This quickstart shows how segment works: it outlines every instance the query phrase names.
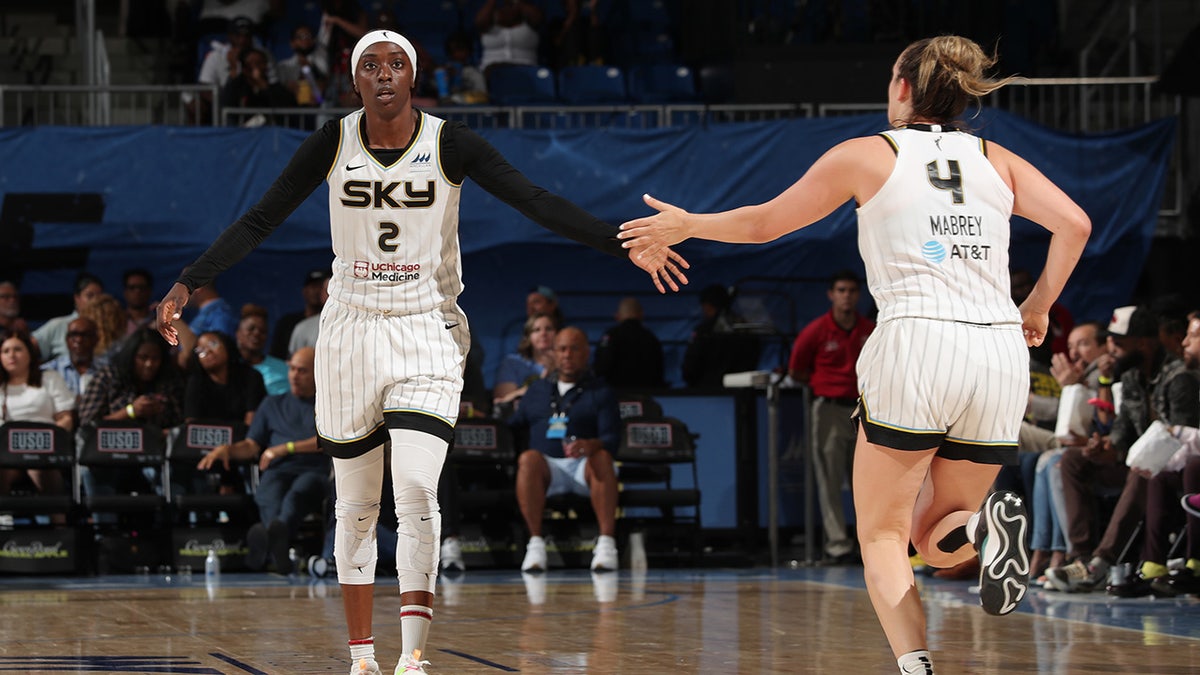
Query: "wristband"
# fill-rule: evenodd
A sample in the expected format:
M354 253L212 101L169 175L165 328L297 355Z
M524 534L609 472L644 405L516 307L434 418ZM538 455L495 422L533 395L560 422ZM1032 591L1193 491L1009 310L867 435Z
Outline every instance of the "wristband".
M125 411L130 419L135 419L135 411L134 407L132 403L125 405Z
M288 454L290 455L295 453L296 449L295 443L292 441L288 441L285 446Z
M1099 385L1104 386L1110 386L1114 383L1114 379L1111 377L1107 377L1102 375L1098 377L1098 381Z

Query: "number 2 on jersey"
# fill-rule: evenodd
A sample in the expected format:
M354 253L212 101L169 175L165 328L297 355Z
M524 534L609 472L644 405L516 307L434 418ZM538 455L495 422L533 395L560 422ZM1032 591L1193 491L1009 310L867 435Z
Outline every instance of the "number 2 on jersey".
M399 226L395 223L387 221L381 221L379 225L381 232L378 239L378 243L381 250L385 252L392 253L398 250L399 246L392 242L399 237L400 231Z
M961 204L965 201L959 164L957 160L948 160L949 178L943 178L939 169L937 160L929 162L926 166L928 179L931 185L936 189L950 191L953 204Z

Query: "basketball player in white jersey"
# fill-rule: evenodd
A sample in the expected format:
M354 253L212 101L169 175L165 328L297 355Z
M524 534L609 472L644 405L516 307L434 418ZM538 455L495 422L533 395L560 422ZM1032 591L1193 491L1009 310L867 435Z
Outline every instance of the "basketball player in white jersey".
M647 196L645 201L660 213L622 225L626 245L647 252L694 237L736 243L765 243L821 219L852 198L858 206L859 244L871 292L879 308L878 325L859 358L860 421L853 474L858 531L869 594L902 673L932 673L924 616L906 551L909 540L932 566L951 567L977 553L981 559L981 603L987 612L1001 615L1015 609L1028 584L1027 520L1019 498L1010 493L987 494L1001 464L1016 463L1018 431L1028 391L1028 346L1041 344L1047 330L1049 312L1080 256L1090 232L1090 219L1072 200L1026 161L1001 147L966 133L956 122L968 103L1008 82L987 80L983 73L995 63L975 43L961 37L943 36L910 44L895 62L888 90L888 116L895 128L880 135L849 140L827 151L794 185L766 203L714 214L692 214ZM1009 218L1015 212L1052 232L1045 267L1031 295L1018 308L1011 301L1008 274Z
M462 288L458 234L459 188L466 177L545 227L615 256L626 257L650 274L660 292L686 282L686 262L672 252L628 255L616 237L618 230L562 198L533 185L484 140L459 123L448 123L412 108L411 94L418 62L411 42L392 31L374 31L361 38L352 53L353 84L365 107L328 124L307 139L259 203L228 228L197 261L186 269L159 306L159 330L170 343L176 344L175 322L192 292L249 253L324 180L328 181L332 245L336 257L316 346L317 426L321 446L333 457L337 493L334 555L346 611L353 674L378 675L371 625L376 557L375 531L384 469L384 442L389 440L399 538L396 559L401 597L402 658L395 673L421 673L438 567L440 518L436 497L438 480L456 422L469 337L467 320L456 303Z

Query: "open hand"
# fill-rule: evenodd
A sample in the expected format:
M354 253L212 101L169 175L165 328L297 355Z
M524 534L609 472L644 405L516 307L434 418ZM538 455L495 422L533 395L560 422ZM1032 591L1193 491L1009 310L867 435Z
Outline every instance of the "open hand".
M623 223L620 227L619 239L625 240L623 246L634 251L644 249L653 252L660 248L671 246L679 243L690 237L686 232L685 217L689 214L679 207L666 203L647 194L642 196L646 204L657 210L656 214Z
M172 346L178 345L178 333L172 322L180 319L182 311L191 295L183 284L175 283L165 297L158 303L157 314L158 330L164 339Z

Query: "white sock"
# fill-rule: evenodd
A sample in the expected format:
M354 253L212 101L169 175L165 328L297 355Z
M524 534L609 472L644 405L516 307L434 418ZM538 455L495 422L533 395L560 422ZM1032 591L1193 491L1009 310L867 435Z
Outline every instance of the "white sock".
M375 660L373 636L363 639L356 640L352 639L348 641L349 649L352 661L356 663L363 659Z
M900 656L897 661L901 675L934 675L934 671L930 654L927 650L917 650Z
M432 618L432 608L421 605L403 605L400 612L402 639L402 653L406 655L412 654L416 649L424 654L429 630Z
M965 527L966 527L966 532L969 543L976 544L976 540L978 523L981 514L978 511L973 513L969 517Z

